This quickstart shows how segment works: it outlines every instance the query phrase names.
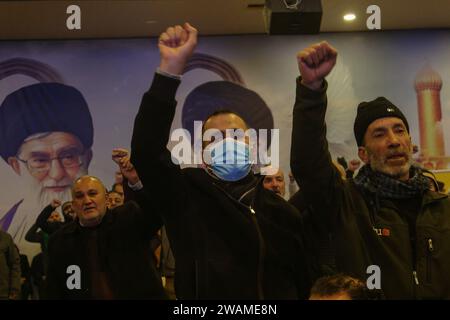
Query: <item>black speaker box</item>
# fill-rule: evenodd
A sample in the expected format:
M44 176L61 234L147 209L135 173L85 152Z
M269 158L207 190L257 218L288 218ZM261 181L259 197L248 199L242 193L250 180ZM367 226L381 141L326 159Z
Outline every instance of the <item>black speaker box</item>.
M320 28L322 16L322 7L321 0L266 0L266 5L265 9L267 30L269 34L316 34L320 32ZM294 7L297 2L297 8Z

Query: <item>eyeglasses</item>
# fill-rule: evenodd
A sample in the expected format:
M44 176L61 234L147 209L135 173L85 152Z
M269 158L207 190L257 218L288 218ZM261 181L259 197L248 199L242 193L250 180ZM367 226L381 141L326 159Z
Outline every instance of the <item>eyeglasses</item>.
M27 160L20 159L17 155L16 157L18 160L26 164L29 170L34 172L41 173L49 171L53 160L58 160L61 165L65 168L73 168L81 166L82 164L83 151L79 150L70 150L63 153L57 157L52 158L45 155L41 155L33 156Z
M283 0L283 2L286 8L292 10L298 10L298 7L302 1L303 0Z

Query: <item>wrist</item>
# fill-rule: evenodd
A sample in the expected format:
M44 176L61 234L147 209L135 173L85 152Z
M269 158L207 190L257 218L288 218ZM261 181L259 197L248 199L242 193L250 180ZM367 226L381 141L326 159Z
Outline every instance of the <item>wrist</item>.
M143 187L143 186L142 182L138 179L134 180L135 181L128 180L128 186L134 191L138 191L142 189Z
M323 79L318 80L313 82L305 82L303 78L301 81L301 83L302 85L312 90L317 91L321 89L323 85Z
M175 61L171 61L166 59L162 59L160 63L159 70L165 73L172 74L170 75L177 76L181 76L183 72L185 66L185 62Z

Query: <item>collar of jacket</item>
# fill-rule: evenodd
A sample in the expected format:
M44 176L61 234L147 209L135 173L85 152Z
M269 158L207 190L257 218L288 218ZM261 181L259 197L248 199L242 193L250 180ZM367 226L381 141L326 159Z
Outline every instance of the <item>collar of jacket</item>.
M64 227L62 231L65 234L69 234L76 233L80 232L82 227L79 223L77 218L76 220ZM111 214L114 209L113 210L107 209L103 218L100 224L98 225L105 224L111 224L113 220L112 221L112 216Z
M423 196L422 201L422 208L432 203L440 201L446 198L448 198L448 195L446 194L441 193L432 191L426 191ZM379 204L375 203L378 201L383 202L383 206L387 206L395 209L396 207L392 202L391 200L387 199L375 199L376 197L376 190L374 189L370 189L368 193L363 197L367 199L368 199L372 196L374 197L374 201L375 201L374 205L379 206ZM355 190L359 190L361 192L360 188L355 184L353 180L348 181L348 183L350 183Z
M223 194L223 191L216 187L211 188L214 184L214 180L204 169L196 168L186 168L181 170L198 188L203 190L209 194L213 196L217 196L217 191ZM257 176L257 182L255 185L255 190L262 187L262 178Z
M428 205L442 200L448 197L448 195L436 192L430 191L428 191L423 195L421 207L423 208ZM387 207L395 209L397 209L396 205L389 199L380 199L380 204L381 202L382 207Z
M448 195L446 194L430 191L426 191L423 197L422 203L422 207L423 207L429 204L439 201L443 199L448 198Z

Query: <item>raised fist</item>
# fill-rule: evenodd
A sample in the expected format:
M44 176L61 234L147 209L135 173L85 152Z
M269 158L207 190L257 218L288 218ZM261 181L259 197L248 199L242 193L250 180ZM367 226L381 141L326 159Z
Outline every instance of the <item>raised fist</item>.
M121 164L125 162L130 157L129 155L129 151L125 149L121 148L116 148L112 150L112 160L121 167Z
M112 152L112 158L115 163L117 163L123 176L132 184L135 184L139 181L139 177L133 165L130 160L130 156L128 150L120 148L115 148Z
M54 209L58 208L61 204L61 201L57 199L53 199L51 203L52 208Z
M160 70L175 75L181 75L188 60L194 51L197 44L197 30L188 23L186 23L182 26L178 25L173 27L169 27L166 31L161 34L159 38L159 48L161 57Z
M324 41L313 45L303 50L296 55L300 73L302 77L302 84L314 90L320 89L324 79L332 70L336 64L337 56L337 51L328 42Z
M350 161L348 165L348 169L353 172L355 172L360 167L361 163L361 161L357 159L354 159Z

